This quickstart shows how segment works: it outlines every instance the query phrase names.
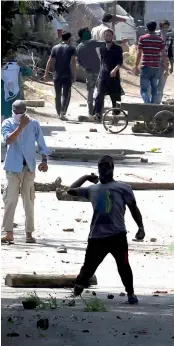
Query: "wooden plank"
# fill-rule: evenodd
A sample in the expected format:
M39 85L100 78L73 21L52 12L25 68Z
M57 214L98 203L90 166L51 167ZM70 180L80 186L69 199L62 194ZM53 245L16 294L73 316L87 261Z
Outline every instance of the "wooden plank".
M16 274L7 274L6 278L5 279L5 285L10 287L31 288L63 288L65 287L70 288L74 287L76 280L76 275L44 275ZM89 283L89 287L91 285L97 285L97 279L95 275L90 279Z

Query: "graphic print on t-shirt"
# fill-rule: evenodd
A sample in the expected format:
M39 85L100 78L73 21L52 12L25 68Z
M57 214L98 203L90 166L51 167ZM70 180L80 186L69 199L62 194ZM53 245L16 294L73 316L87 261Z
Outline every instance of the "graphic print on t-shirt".
M104 192L100 192L97 198L96 204L95 211L103 214L107 214L111 212L112 208L112 200L110 191L102 191Z

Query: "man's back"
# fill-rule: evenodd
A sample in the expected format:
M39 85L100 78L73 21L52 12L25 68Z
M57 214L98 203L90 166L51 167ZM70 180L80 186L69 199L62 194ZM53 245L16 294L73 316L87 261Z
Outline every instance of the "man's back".
M102 41L104 40L104 31L109 27L103 23L102 24L93 28L91 32L92 35L92 39Z
M141 64L142 64L142 67L148 67L159 68L160 64L161 51L163 50L165 46L162 38L158 35L154 33L155 34L146 34L140 37L139 40L138 44L138 48L143 51L143 56Z
M89 40L87 41L79 44L77 48L77 52L78 60L81 66L85 69L93 73L98 73L99 71L100 66L100 62L96 49L101 46L104 46L104 42L98 42L94 40Z
M71 58L74 56L76 56L76 51L75 47L65 43L60 43L52 48L51 57L56 60L55 61L54 74L54 79L65 78L71 78Z

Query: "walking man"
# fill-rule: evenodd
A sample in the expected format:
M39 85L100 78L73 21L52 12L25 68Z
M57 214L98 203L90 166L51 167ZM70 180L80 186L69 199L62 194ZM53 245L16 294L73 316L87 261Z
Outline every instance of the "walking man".
M35 197L34 184L36 161L35 157L36 153L35 146L35 142L37 142L39 152L42 156L42 160L38 167L39 170L44 172L48 171L47 160L48 149L46 147L42 132L39 123L35 120L29 117L26 112L26 105L24 101L16 100L12 106L12 117L7 119L3 122L1 131L4 139L7 145L7 152L6 154L4 168L6 172L7 184L3 196L4 203L3 230L6 234L1 240L2 243L10 243L14 241L13 232L13 224L14 216L18 200L19 192L20 191L23 203L25 214L26 243L34 243L35 239L32 235L34 231L34 201Z
M136 60L135 67L134 71L137 76L139 72L139 65L141 60L140 83L140 92L143 99L144 103L157 103L158 85L159 80L160 76L160 63L161 59L164 66L164 73L167 77L168 73L168 63L165 51L165 46L162 37L156 34L156 22L151 22L147 23L147 27L148 33L142 36L140 36L138 44L138 52ZM149 83L151 90L151 98L149 91Z
M161 31L157 32L162 38L165 44L165 49L166 55L169 61L169 73L172 74L173 72L174 51L174 32L173 34L171 29L170 31L170 25L169 21L165 20L160 22L160 30ZM163 62L161 60L160 67L160 73L158 87L157 99L157 103L160 104L162 100L165 86L167 80L167 76L165 75L164 70L165 70Z
M79 65L85 69L86 75L87 96L88 110L89 115L92 116L93 114L93 100L94 90L96 86L97 81L100 68L100 60L97 52L97 48L104 46L104 41L98 41L91 39L91 33L87 27L86 27L79 30L78 34L81 41L77 48L77 56L79 64Z
M123 55L122 48L118 45L113 42L113 31L110 29L106 29L104 33L105 45L102 47L100 49L101 62L99 75L97 89L98 87L98 91L97 96L95 102L95 114L97 119L101 122L102 116L102 111L104 103L104 99L105 95L110 95L112 102L113 108L117 107L116 106L116 101L121 102L121 92L120 75L119 70L123 63Z
M134 304L138 302L138 300L134 293L132 269L131 269L128 258L128 247L124 217L126 206L129 208L133 218L137 224L138 230L135 237L139 240L143 239L145 235L141 214L137 206L134 194L130 186L126 184L113 179L114 169L114 162L112 157L108 156L104 156L98 163L98 168L100 184L96 175L85 175L72 184L68 191L68 195L84 197L93 204L93 214L84 263L76 280L76 284L74 290L74 295L80 295L83 291L84 287L88 286L89 280L93 275L108 253L112 254L116 261L120 276L128 296L128 301L130 304ZM81 187L87 180L95 184L88 187Z
M55 101L56 109L58 117L62 120L66 120L65 116L68 108L71 96L71 90L72 82L76 80L76 49L71 44L71 33L67 32L62 34L62 42L52 48L51 55L48 60L45 71L44 80L47 81L48 77L49 70L53 61L54 61L54 76L53 76L55 91ZM63 97L61 103L61 93L63 90Z
M109 28L112 29L113 25L113 21L115 25L116 24L120 22L124 22L126 21L124 18L124 17L118 15L114 16L113 15L109 13L105 13L102 18L102 23L99 25L93 28L91 32L92 36L92 39L99 41L103 41L104 39L104 34L105 30ZM114 36L113 38L115 39L115 35L112 36Z

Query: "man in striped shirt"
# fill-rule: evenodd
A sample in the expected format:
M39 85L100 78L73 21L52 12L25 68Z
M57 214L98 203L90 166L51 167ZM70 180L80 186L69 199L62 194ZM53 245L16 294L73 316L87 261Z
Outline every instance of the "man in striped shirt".
M156 31L156 22L148 22L147 27L148 33L142 36L140 36L138 44L138 52L136 60L135 69L135 74L139 74L139 65L141 60L140 83L140 90L144 103L156 103L157 101L158 85L160 73L160 64L162 59L164 67L164 74L168 76L168 63L165 51L165 45L163 41L162 37L156 34L155 29ZM151 98L149 95L149 82L151 87Z

